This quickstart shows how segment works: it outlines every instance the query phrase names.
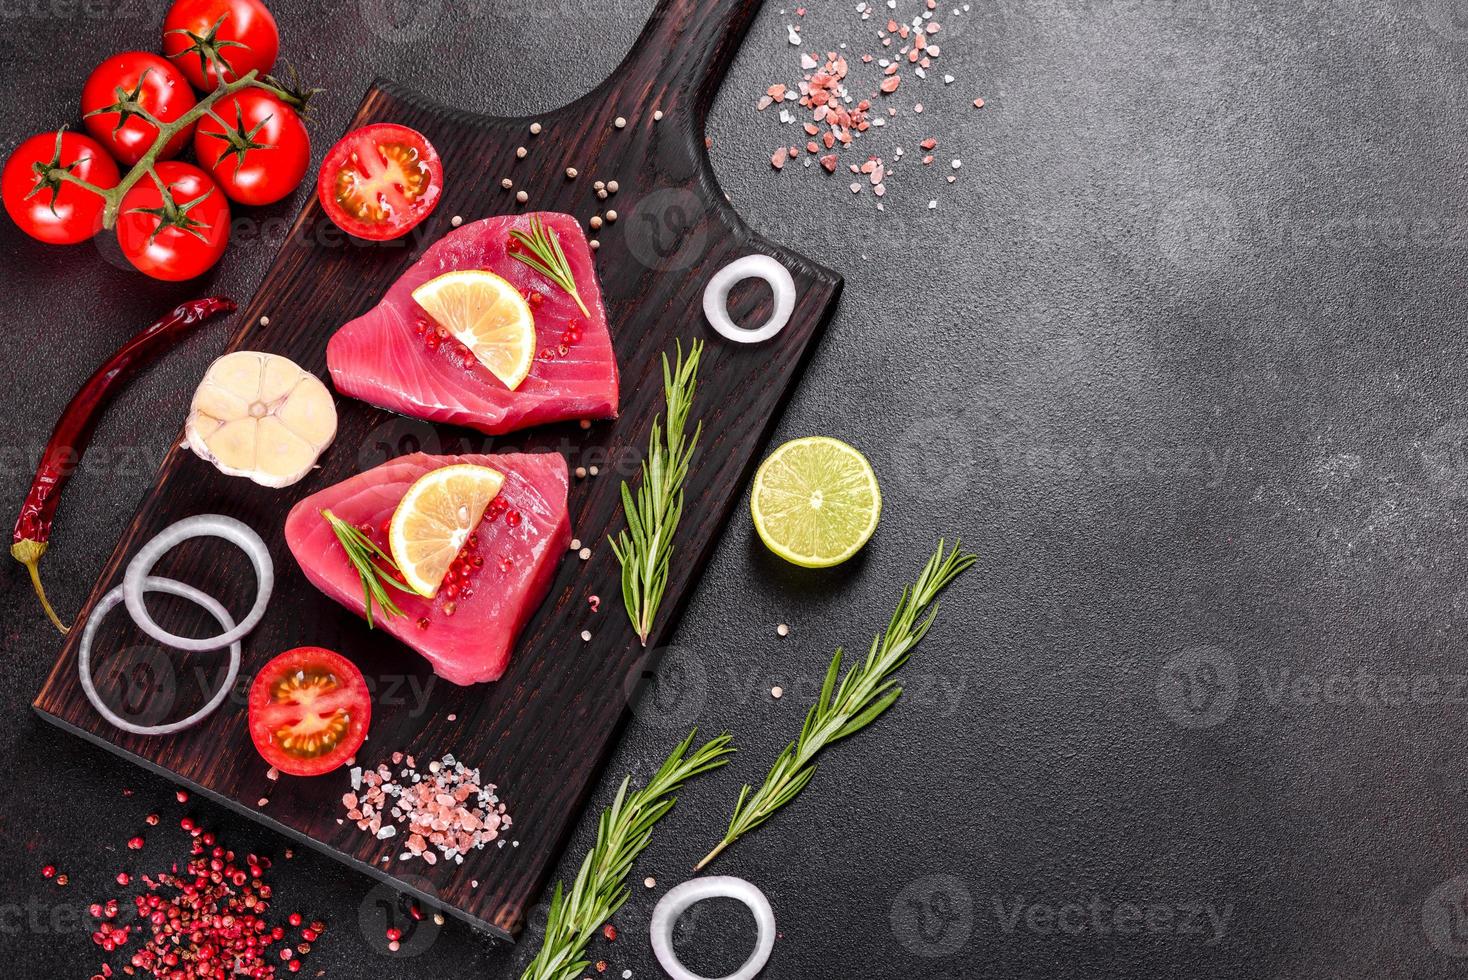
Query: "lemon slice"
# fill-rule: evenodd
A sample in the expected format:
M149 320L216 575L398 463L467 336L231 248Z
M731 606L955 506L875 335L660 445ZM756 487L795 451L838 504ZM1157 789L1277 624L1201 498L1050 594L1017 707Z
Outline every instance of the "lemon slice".
M449 568L470 535L479 524L486 508L503 486L504 475L492 468L469 464L456 464L433 470L420 477L408 490L395 509L389 528L390 551L407 584L421 595L431 598L435 595Z
M309 472L336 433L337 417L331 394L319 379L283 356L256 351L237 351L214 360L196 391L185 426L188 447L227 475L246 477L263 486L279 488L295 484Z
M804 567L829 567L847 560L867 542L877 526L881 509L881 496L875 473L865 457L853 447L834 438L815 436L788 441L763 462L756 473L751 498L751 509L755 527L766 546L785 560Z
M512 284L492 272L477 270L461 270L439 276L414 289L412 297L434 321L471 350L479 362L511 390L515 390L527 377L533 364L536 342L533 317L527 301Z

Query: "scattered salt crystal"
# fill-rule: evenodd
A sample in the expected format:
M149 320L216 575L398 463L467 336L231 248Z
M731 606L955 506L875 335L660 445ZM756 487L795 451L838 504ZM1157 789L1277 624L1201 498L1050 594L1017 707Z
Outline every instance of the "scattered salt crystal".
M259 319L259 324L262 326L268 326L270 322L269 316L262 315Z
M570 544L570 550L579 550L581 546L581 543L580 539L573 538Z
M928 202L928 209L936 209L938 205L936 199L933 199Z
M790 629L788 625L784 623L779 623L776 629L777 635L784 637L789 635Z
M614 126L619 129L625 128L627 121L624 117L618 116L614 121Z
M526 203L528 200L528 193L522 190L516 193L516 199L518 203Z
M583 642L588 642L592 639L592 635L589 630L583 630L581 633L581 638Z
M583 547L578 551L578 556L582 561L588 560L591 556L591 549L588 547Z
M653 115L654 122L661 121L664 115L661 110L656 110Z
M542 124L538 122L533 122L529 128L530 133L537 136L542 130Z
M783 688L777 685L771 688L771 696L775 699L780 699L783 695Z
M791 45L798 46L802 43L799 35L798 30L794 25L787 25L787 40Z
M953 170L957 170L961 168L962 164L961 159L953 159L951 162L951 166Z
M266 778L271 781L277 781L280 775L279 770L273 766L267 771Z
M656 887L656 881L654 877L649 876L644 879L644 886L649 889Z

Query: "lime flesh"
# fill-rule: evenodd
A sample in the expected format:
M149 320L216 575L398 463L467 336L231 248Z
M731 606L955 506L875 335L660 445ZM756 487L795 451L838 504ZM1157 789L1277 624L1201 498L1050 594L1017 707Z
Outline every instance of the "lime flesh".
M751 496L751 510L756 530L767 547L785 560L804 567L832 567L850 558L869 540L880 518L881 497L876 475L865 457L853 447L831 437L814 436L789 441L775 450L757 469Z

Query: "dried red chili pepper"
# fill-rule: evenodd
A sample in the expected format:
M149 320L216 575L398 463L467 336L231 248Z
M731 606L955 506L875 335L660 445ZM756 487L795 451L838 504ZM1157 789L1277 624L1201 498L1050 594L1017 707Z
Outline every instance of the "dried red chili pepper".
M219 313L235 311L236 303L223 297L210 297L181 304L167 316L138 333L111 356L82 386L67 406L51 434L29 492L23 504L13 532L11 555L27 567L35 590L49 618L63 634L68 631L48 601L39 576L38 563L47 548L53 518L63 486L77 468L102 408L138 366L165 350L193 326Z

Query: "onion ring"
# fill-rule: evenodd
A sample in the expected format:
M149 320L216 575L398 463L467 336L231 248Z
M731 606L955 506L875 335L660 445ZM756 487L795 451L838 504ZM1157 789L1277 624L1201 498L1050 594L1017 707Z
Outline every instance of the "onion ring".
M202 652L222 648L238 641L255 628L263 617L274 583L273 562L265 542L255 531L236 519L216 514L206 514L184 519L166 528L145 545L128 564L122 584L124 598L129 614L141 630L157 642L186 651ZM154 621L145 606L143 583L161 556L185 540L202 536L220 537L237 545L251 560L257 579L257 596L253 606L243 620L217 636L197 639L183 637L167 632Z
M138 725L120 717L101 700L92 678L90 657L93 640L101 621L111 609L124 599L124 585L118 585L104 595L90 615L78 647L78 660L81 683L86 696L103 718L120 729L138 735L162 735L175 733L198 723L219 707L233 688L241 663L241 643L237 640L229 645L230 662L224 682L207 703L193 714L179 721L151 726ZM144 592L162 592L187 599L201 606L218 620L225 630L234 628L234 621L225 607L212 597L184 583L162 577L148 577L141 583Z
M710 326L722 336L731 341L748 344L762 342L775 336L788 324L795 307L796 287L790 270L769 255L755 254L735 260L721 269L710 279L703 293L703 309ZM759 278L769 284L773 292L774 309L769 319L761 327L749 329L734 324L728 312L728 296L734 284L749 278Z
M713 876L688 881L672 889L659 901L652 914L650 930L652 948L659 963L673 980L708 980L686 969L678 958L672 946L673 927L680 915L691 906L706 899L726 897L736 899L750 909L756 921L758 936L755 950L737 971L717 980L752 980L766 965L773 950L776 931L774 915L768 899L756 886L746 880L730 876Z

